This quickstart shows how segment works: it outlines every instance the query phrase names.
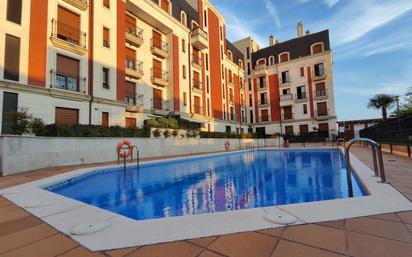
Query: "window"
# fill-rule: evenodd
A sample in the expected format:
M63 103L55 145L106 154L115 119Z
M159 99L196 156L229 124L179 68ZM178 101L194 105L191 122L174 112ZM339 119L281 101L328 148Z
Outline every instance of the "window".
M290 81L289 75L289 71L286 71L281 73L282 80L282 84L287 83L291 82Z
M319 83L316 83L315 88L315 93L316 97L326 96L326 92L325 83L323 82Z
M303 77L304 77L304 67L300 67L300 76Z
M232 103L234 100L234 96L233 89L231 88L229 88L229 98Z
M254 122L253 115L253 110L250 110L250 116L249 114L250 119L250 123L253 123Z
M193 21L192 19L191 28L193 30L194 30L200 27L199 26L194 20Z
M186 79L186 67L184 64L182 67L183 78Z
M245 111L243 110L241 110L241 122L245 122L246 121L245 118Z
M103 6L107 8L110 8L110 0L103 0Z
M202 85L201 86L200 76L199 72L194 71L193 74L193 86L198 89L200 89Z
M206 69L208 72L209 68L209 60L207 52L205 56L206 58L205 59Z
M248 88L250 92L252 89L252 82L251 78L248 78Z
M223 30L221 25L220 27L220 39L222 42L223 38Z
M289 136L292 136L293 134L293 126L285 126L285 134Z
M152 63L153 67L152 75L154 78L158 78L163 79L162 72L163 74L162 68L162 64L159 60L153 59Z
M199 114L201 114L200 97L196 96L195 95L193 99L194 101L194 113Z
M108 89L110 88L109 81L109 69L107 68L103 68L102 71L103 71L102 80L103 88Z
M182 52L185 53L186 51L186 46L185 39L182 39Z
M289 61L289 54L288 53L284 53L280 55L279 58L280 62L283 63L281 62L285 62Z
M55 110L55 124L58 125L63 125L68 126L77 125L78 123L79 111L78 109L64 108L60 107L56 107Z
M221 52L221 58L223 61L223 54L224 54L223 50L223 46L221 44L220 48Z
M169 13L170 7L170 2L167 0L160 0L160 5L161 9L162 9L168 13Z
M349 123L345 123L345 130L351 130L351 127Z
M187 97L186 92L183 92L183 102L184 106L187 106Z
M247 74L250 75L251 73L251 67L249 62L247 65Z
M209 77L210 76L206 75L206 90L208 94L209 92L210 89L209 88Z
M22 0L8 0L7 3L7 20L11 22L13 22L17 24L21 24L22 3Z
M227 52L227 58L232 61L233 61L232 53L229 49Z
M210 116L210 100L211 99L207 98L207 115Z
M325 64L322 63L314 65L314 68L315 76L317 76L317 77L325 75L324 65Z
M107 112L102 112L102 123L101 121L102 126L108 127L109 125L109 113Z
M54 81L53 87L60 89L63 89L78 92L80 91L80 76L79 78L80 70L80 61L63 55L58 54L56 61L56 68L55 77L52 77L52 82Z
M291 93L291 89L289 88L285 89L282 90L282 95L289 95Z
M261 121L264 122L268 122L269 120L268 114L268 110L266 108L265 110L261 110Z
M126 93L125 100L128 105L136 105L136 87L135 83L128 81L126 81Z
M323 52L323 45L322 43L318 43L318 44L313 45L312 50L312 54L315 54Z
M284 116L284 120L291 120L293 118L292 107L290 106L286 107L283 108Z
M250 49L248 46L246 49L246 53L247 59L250 59Z
M261 88L265 88L266 87L265 78L266 77L259 77L259 87Z
M58 11L57 18L58 22L57 27L57 37L62 40L66 41L70 43L78 45L82 45L83 43L80 39L81 35L80 28L80 15L77 14L67 9L60 6L58 6Z
M126 68L127 68L131 69L136 70L136 54L135 50L130 48L126 47L126 57L125 64Z
M274 56L270 56L269 59L269 65L274 65L275 64L275 60Z
M229 76L228 81L229 79L229 83L233 83L233 74L231 70L229 70Z
M227 120L226 119L226 106L227 105L223 104L223 119Z
M267 93L261 93L260 96L260 103L261 105L265 105L268 104L267 97Z
M153 107L154 109L158 109L161 110L162 108L162 91L158 89L155 89L154 87L153 92Z
M225 79L225 72L223 64L221 65L222 67L221 71L222 69L222 79Z
M303 114L307 114L307 104L303 104Z
M204 25L205 27L209 26L207 24L208 22L207 17L207 13L205 9L204 14Z
M249 107L252 107L253 105L253 99L252 94L249 94Z
M225 93L225 87L224 83L222 83L223 95L223 99L225 99L226 98Z
M319 102L321 103L317 103L317 112L318 116L327 116L328 114L327 107L327 103L325 102Z
M135 128L136 126L136 118L134 118L126 117L125 120L125 124L126 128Z
M305 125L300 125L299 127L299 131L301 136L304 136L308 134L308 126L307 124Z
M103 46L109 48L110 48L110 30L108 28L104 27L103 28Z
M230 120L235 120L235 115L233 106L232 108L231 106L229 112L230 110Z
M18 94L16 93L7 92L3 92L2 117L2 126L1 126L3 135L4 134L12 134L14 133L14 129L13 129L15 122L14 114L18 111Z
M305 99L307 98L306 93L306 87L304 86L301 86L297 87L297 99Z
M244 69L243 61L239 59L238 62L238 66L242 69Z
M183 11L181 11L181 23L185 26L187 27L187 17L185 12Z
M5 41L5 50L4 48L5 53L4 58L4 79L12 80L15 81L19 81L20 56L20 38L16 37L6 34Z

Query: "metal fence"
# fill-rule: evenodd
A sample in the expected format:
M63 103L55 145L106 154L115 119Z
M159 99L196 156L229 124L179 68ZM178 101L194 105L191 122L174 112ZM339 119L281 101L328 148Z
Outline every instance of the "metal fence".
M360 131L360 137L367 138L371 139L382 144L401 145L412 146L412 114L407 116L396 119L386 121L371 127L366 128Z

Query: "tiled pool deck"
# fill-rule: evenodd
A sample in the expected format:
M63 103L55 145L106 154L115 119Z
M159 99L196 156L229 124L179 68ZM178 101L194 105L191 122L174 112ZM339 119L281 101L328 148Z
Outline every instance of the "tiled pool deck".
M0 196L0 257L11 256L21 257L28 256L44 257L53 256L90 256L177 257L217 257L221 256L252 257L334 257L342 256L353 257L412 257L412 212L393 213L382 215L295 226L197 239L141 247L99 252L90 252L68 237L47 225L40 220ZM388 154L384 154L384 160L387 173L388 181L412 202L412 159ZM0 178L0 189L63 173L80 168L89 167L94 165L83 165L60 168L40 170L23 174ZM373 167L368 148L354 146L352 152L368 166Z

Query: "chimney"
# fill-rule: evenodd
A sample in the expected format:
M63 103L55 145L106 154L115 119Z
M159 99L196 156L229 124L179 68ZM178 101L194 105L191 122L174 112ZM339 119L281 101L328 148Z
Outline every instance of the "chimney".
M272 36L274 35L270 35L269 40L269 46L273 46L275 43L276 42L274 37Z
M304 35L304 28L303 23L301 20L299 23L298 21L297 30L297 37L303 37Z

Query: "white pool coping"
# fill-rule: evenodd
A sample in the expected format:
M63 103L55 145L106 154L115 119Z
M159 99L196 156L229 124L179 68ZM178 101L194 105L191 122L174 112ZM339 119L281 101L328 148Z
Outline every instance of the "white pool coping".
M268 213L274 215L280 214L293 215L299 220L296 224L302 224L350 218L396 212L412 210L412 203L394 188L388 184L379 183L380 179L373 176L374 173L355 156L351 154L351 164L364 187L368 192L369 196L323 201L302 203L268 207L173 217L138 221L127 217L50 192L41 188L99 169L98 167L81 169L13 187L0 190L1 195L63 233L69 236L82 245L93 251L107 250L197 238L210 236L272 228L280 226L268 222L264 218ZM109 227L92 234L76 236L69 233L72 228L82 223L109 222ZM157 161L143 162L147 163L156 163L173 160L187 159L192 157L182 157ZM326 149L337 149L324 147L325 148L294 148L290 150ZM122 166L121 164L101 167L106 169ZM202 155L202 157L221 155L222 153Z

